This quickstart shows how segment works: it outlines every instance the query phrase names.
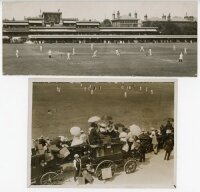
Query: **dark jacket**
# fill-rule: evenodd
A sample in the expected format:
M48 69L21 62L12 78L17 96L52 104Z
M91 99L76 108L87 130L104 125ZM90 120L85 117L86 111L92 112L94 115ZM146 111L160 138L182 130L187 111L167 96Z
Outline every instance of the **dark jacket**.
M165 141L164 146L165 151L170 152L172 151L174 146L174 142L172 138L170 137Z
M100 137L95 128L92 128L89 135L89 142L91 145L95 145L100 143L101 142Z

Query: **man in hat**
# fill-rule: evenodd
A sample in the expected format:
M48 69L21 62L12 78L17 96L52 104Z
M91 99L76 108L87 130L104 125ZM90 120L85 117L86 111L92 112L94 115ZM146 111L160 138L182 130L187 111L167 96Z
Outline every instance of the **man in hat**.
M91 126L89 134L89 139L88 137L89 141L89 144L93 145L97 145L101 143L101 140L99 135L97 131L98 127L98 126L96 122L92 122L94 123L91 123Z
M74 170L74 181L77 181L77 177L80 175L81 167L81 159L80 159L78 154L76 154L75 153L74 158L73 164L75 169Z
M170 158L170 156L174 146L174 142L173 135L172 136L171 130L167 130L166 133L167 134L165 144L164 142L163 149L164 147L165 153L164 160L169 160Z

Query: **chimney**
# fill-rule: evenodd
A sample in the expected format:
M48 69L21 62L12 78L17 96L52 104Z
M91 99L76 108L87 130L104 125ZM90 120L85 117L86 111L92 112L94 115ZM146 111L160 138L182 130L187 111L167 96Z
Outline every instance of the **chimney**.
M129 17L131 17L131 13L129 13Z
M137 12L134 13L136 14L134 14L136 19L137 19Z
M170 12L167 18L168 22L169 20L170 22L171 18Z
M117 19L120 19L120 13L121 12L117 11Z
M164 21L166 21L166 15L163 14L162 19Z
M148 19L147 13L144 17L144 21L147 21Z
M112 14L112 18L114 21L115 17L115 13Z

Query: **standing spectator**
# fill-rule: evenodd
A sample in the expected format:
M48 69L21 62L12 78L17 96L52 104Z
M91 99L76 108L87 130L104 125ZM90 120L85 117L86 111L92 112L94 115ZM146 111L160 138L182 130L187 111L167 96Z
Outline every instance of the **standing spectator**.
M74 173L74 181L77 181L77 177L80 175L81 167L81 159L80 159L78 154L75 154L74 157L74 161L73 162L75 170Z
M171 135L169 135L171 134L167 135L167 138L164 144L164 148L165 152L164 160L169 160L170 159L170 155L173 149L174 145L174 141Z
M155 129L152 129L152 132L150 136L152 138L152 142L154 153L155 154L159 153L158 152L158 142L156 134Z
M140 158L140 162L145 162L145 158L146 148L146 144L144 140L142 140L139 148Z

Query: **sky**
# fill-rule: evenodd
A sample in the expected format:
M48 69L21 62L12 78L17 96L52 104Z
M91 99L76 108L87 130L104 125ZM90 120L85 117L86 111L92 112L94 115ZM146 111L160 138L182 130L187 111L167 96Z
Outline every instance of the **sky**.
M112 13L116 12L119 10L121 15L127 15L131 12L133 16L136 10L140 19L143 19L145 14L147 14L149 18L152 17L160 17L164 14L168 15L170 13L172 17L177 16L181 16L181 17L185 16L187 11L187 15L191 15L197 17L197 1L179 1L181 0L173 1L152 1L148 0L144 1L120 1L112 1L92 0L88 1L81 0L77 1L68 1L62 2L56 1L47 1L39 2L41 1L29 2L3 2L3 19L11 19L13 18L21 20L25 17L34 17L39 15L41 9L41 12L46 11L58 11L59 8L62 13L62 18L78 18L79 20L88 19L103 21L105 18L112 19Z

